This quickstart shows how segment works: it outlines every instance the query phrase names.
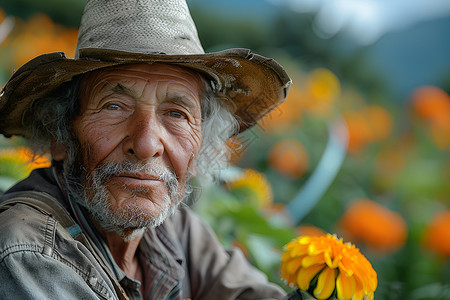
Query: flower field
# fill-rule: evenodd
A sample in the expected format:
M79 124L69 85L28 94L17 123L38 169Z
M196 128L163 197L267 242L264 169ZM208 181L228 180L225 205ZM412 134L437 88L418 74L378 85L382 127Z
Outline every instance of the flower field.
M349 289L355 293L354 299L362 299L364 288L378 300L400 299L417 300L450 298L450 99L448 87L432 85L415 86L404 101L393 101L385 94L369 93L326 65L312 66L285 53L278 53L276 59L285 66L293 81L287 101L263 118L255 128L229 140L231 163L221 174L219 183L193 182L195 199L189 199L191 205L213 228L225 246L239 247L253 264L266 273L270 279L290 290L289 282L296 283L292 269L309 273L299 281L307 291L313 278L332 277L333 285L316 283L317 297L349 299ZM77 33L76 29L57 24L44 14L35 15L26 20L8 15L0 7L0 87L7 81L13 70L37 55L60 50L73 58ZM32 169L50 165L49 157L44 153L33 154L23 139L16 137L7 139L2 136L0 140L0 192L4 191L15 182L26 177ZM340 269L323 255L328 251L318 249L322 239L331 239L335 251L357 251L358 262L345 262ZM322 261L311 261L301 269L302 260L298 259L290 266L279 267L288 259L282 253L286 250L302 252L303 257L321 255ZM355 276L355 281L346 281L355 270L345 269L345 264L361 269L359 274L370 277L367 282ZM314 240L316 252L305 250L302 245ZM292 241L297 238L299 243L296 247ZM376 272L375 279L368 265ZM343 243L341 238L355 246ZM307 269L313 266L318 270Z

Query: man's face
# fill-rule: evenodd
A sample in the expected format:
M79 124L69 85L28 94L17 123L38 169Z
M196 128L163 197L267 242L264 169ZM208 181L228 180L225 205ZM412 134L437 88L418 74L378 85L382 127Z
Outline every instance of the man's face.
M108 230L127 230L158 225L184 197L186 183L201 145L201 109L200 96L203 85L200 77L197 73L180 67L162 64L134 64L120 66L89 73L83 81L81 88L81 112L74 120L73 128L81 146L83 173L82 183L85 188L87 206L102 227Z

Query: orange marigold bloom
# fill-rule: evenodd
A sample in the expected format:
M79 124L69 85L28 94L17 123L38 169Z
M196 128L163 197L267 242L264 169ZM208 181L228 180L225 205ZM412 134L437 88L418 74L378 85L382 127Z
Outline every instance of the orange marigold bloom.
M60 51L65 52L68 57L73 57L77 40L78 30L73 28L66 28L61 25L54 23L51 18L44 14L36 14L30 18L27 22L21 22L16 27L18 31L11 35L11 47L18 50L13 53L13 61L15 67L19 67L27 62L31 59L41 54Z
M392 130L393 124L392 117L388 110L381 106L375 105L371 105L363 109L363 114L368 120L371 125L371 141L381 141L389 137Z
M318 299L327 299L335 293L339 300L360 300L373 299L377 284L377 275L369 261L365 258L355 246L349 243L345 243L340 239L333 235L319 236L320 237L304 236L300 237L285 246L285 250L282 256L281 271L281 276L287 281L290 286L296 286L301 290L311 292Z
M364 242L373 249L381 251L393 251L399 248L405 243L407 236L407 225L401 215L369 199L359 199L352 203L340 220L340 224L350 240L359 240Z
M303 145L299 141L292 139L287 139L279 142L274 145L271 149L269 153L269 163L271 166L282 174L294 178L299 178L303 176L308 170L309 166L309 157L308 153Z
M440 88L436 86L423 86L414 90L411 99L412 103L412 107L414 111L417 115L423 119L428 120L436 121L447 120L450 113L450 97L445 91Z
M50 160L46 157L38 156L33 154L31 150L25 147L19 147L17 148L5 148L0 150L0 164L2 172L0 174L18 179L26 178L33 169L47 167L51 165Z
M425 247L443 256L450 257L450 210L446 210L440 212L435 215L426 229L423 236L422 241Z
M413 111L416 115L427 123L429 134L438 147L444 150L450 149L450 120L448 116L450 115L450 96L442 89L436 86L423 86L416 89L413 93L411 98Z
M304 102L304 98L303 92L299 90L297 86L293 85L290 89L289 93L285 102L280 105L262 119L259 123L263 128L269 131L280 131L284 130L300 119L303 112Z
M440 149L445 150L449 150L450 148L450 118L446 117L448 118L442 119L440 121L432 122L429 129L430 135L434 142ZM450 116L450 110L447 115Z
M301 225L296 228L296 231L299 236L322 236L327 234L327 232L320 228L313 225L303 224L305 225Z
M368 143L381 141L389 137L393 127L392 116L385 108L377 105L370 105L358 111L350 111L343 114L348 127L349 137L349 143L348 147L351 152L355 153L361 151Z
M273 199L273 194L271 185L267 179L265 175L251 169L244 169L241 175L235 179L228 182L227 181L227 185L231 190L244 192L248 197L250 201L254 201L260 206L265 206L271 203Z
M320 116L326 116L331 113L336 99L340 96L341 88L339 80L335 74L329 70L324 68L317 68L310 72L307 82L306 93L308 101L304 103L308 111L308 112Z

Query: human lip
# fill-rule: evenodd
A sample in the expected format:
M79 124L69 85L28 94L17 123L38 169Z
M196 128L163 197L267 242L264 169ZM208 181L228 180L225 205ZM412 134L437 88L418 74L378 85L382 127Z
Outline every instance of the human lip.
M117 176L117 177L128 178L132 179L141 180L161 181L160 177L156 175L144 173L134 173L132 174L122 173L118 175Z
M116 182L120 183L121 185L134 186L155 186L160 184L164 182L159 177L159 176L148 174L139 173L137 174L120 174L115 176L111 178L111 183Z

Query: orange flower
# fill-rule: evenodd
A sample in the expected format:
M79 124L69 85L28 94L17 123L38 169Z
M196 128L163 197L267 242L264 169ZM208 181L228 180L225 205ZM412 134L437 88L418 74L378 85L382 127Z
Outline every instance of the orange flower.
M301 225L296 228L296 231L299 236L322 236L327 234L324 230L320 228L313 225L309 225L305 224L306 225Z
M44 53L57 52L65 52L68 57L73 57L74 55L77 38L77 29L69 29L55 23L47 16L43 14L38 14L31 17L26 23L19 21L11 36L10 45L15 50L13 54L13 63L15 67L19 67L33 58Z
M426 122L428 126L427 128L430 136L438 147L444 150L450 149L450 96L445 91L438 87L434 86L423 86L416 89L413 93L411 97L413 112L421 119Z
M329 114L332 110L335 99L337 99L340 94L341 89L339 80L334 73L327 69L323 68L317 68L310 73L307 81L306 92L308 100L305 105L309 112L319 116L325 116Z
M450 98L448 94L440 88L436 86L423 86L414 90L411 99L412 103L412 107L415 113L421 118L425 120L432 120L440 122L447 120L450 113Z
M348 145L348 150L353 153L360 152L370 140L370 125L365 117L361 114L357 112L347 112L343 114L343 116L346 122L348 129L348 138L349 136Z
M262 207L267 205L271 203L273 199L272 188L265 175L251 169L244 169L241 175L234 179L226 183L230 190L240 192L242 194L247 196L246 198Z
M309 156L306 150L302 144L298 141L293 139L287 139L279 142L272 147L269 153L269 164L280 173L289 177L295 178L299 178L303 176L308 170L309 166Z
M0 150L0 157L1 175L8 176L12 177L16 179L22 179L29 175L29 174L33 169L47 167L51 165L51 164L48 158L39 156L35 156L31 150L27 148L23 147L17 148L8 148Z
M290 89L289 93L285 102L280 105L261 120L259 123L265 130L272 131L280 131L284 130L300 119L303 111L304 94L297 88L294 84Z
M348 147L350 152L356 153L360 151L369 143L381 141L389 137L393 127L392 117L386 109L377 105L370 105L358 111L350 111L343 114L343 115L348 127L349 137L349 143Z
M430 135L434 142L440 149L445 150L449 150L450 148L450 111L446 119L440 119L440 121L432 122L429 127Z
M372 105L365 108L362 113L368 120L371 125L371 141L380 141L384 140L389 137L393 125L392 118L389 112L383 107L376 105Z
M337 239L337 237L329 234L325 236L314 237L308 236L302 236L287 244L281 260L281 275L287 282L291 286L297 286L300 290L312 292L317 299L328 299L332 294L336 293L337 298L341 300L355 300L372 299L377 286L377 275L370 263L360 252L358 248L349 243L343 243L342 239Z
M438 213L433 217L430 223L427 227L424 233L422 240L424 246L433 251L443 256L450 257L450 210L446 210Z
M369 199L358 199L352 203L340 220L340 224L350 239L364 241L366 245L375 250L387 252L396 250L402 246L405 242L407 237L407 227L405 222L401 215Z

